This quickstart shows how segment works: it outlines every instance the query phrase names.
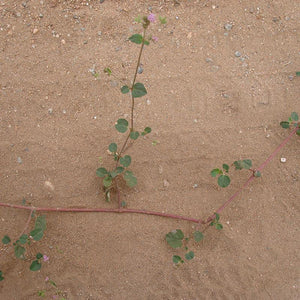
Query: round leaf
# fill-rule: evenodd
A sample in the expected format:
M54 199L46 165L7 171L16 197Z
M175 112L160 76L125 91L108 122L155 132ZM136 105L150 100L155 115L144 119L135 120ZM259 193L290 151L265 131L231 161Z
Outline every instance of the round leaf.
M255 171L254 173L254 177L261 177L261 172L259 171Z
M44 256L40 253L37 253L36 258L38 259L40 259Z
M23 234L19 239L20 244L26 244L28 240L28 235L27 234Z
M220 176L219 176L218 180L218 184L219 186L225 188L223 187L227 187L230 183L230 178L226 175L222 175Z
M15 255L17 258L21 258L25 252L25 248L19 245L16 245L14 249Z
M121 89L121 93L124 94L128 93L129 92L129 88L126 84L126 86L122 86Z
M131 157L129 155L125 155L125 156L120 158L120 165L121 163L124 167L128 167L131 163Z
M213 169L210 174L211 174L212 177L216 177L217 175L222 174L222 171L219 169Z
M229 170L229 166L227 164L223 164L223 166L222 166L225 171L228 172Z
M37 271L41 269L41 262L40 264L38 260L36 260L32 262L30 266L30 270L33 271Z
M132 96L135 98L141 97L147 94L147 92L143 84L141 83L138 83L134 84L132 91Z
M111 143L109 146L109 151L113 153L117 151L117 144L115 143Z
M289 122L285 121L281 121L283 122L280 122L280 126L285 129L288 129L290 126Z
M197 231L196 230L193 234L195 242L196 241L197 242L201 241L204 237L202 233L203 232Z
M169 245L173 248L180 248L182 245L182 241L184 237L184 236L183 232L179 229L172 231L167 234L166 235L166 240Z
M124 174L124 180L125 180L127 185L130 187L134 187L137 183L137 179L133 174L131 171L126 171Z
M46 220L45 216L38 216L35 223L35 229L37 228L41 228L43 231L46 230Z
M137 44L141 44L143 40L143 39L142 35L138 34L136 34L132 35L129 39L130 41Z
M30 233L30 234L35 241L37 241L41 240L43 236L43 232L42 228L37 228L33 230Z
M191 251L185 254L185 258L188 260L190 260L194 258L194 253L195 252Z
M138 139L139 135L139 132L135 131L137 132L131 132L130 134L130 138L134 140Z
M246 159L242 161L242 167L245 169L250 169L252 166L252 161L250 159Z
M221 230L223 227L223 225L219 223L218 223L215 225L216 229Z
M115 128L116 128L118 132L123 133L125 133L126 132L128 127L123 125L117 124L116 123Z
M108 175L108 171L104 168L100 167L102 168L98 168L96 172L96 175L99 177L104 177L107 173Z
M9 236L5 235L2 240L3 245L4 244L6 244L10 243L11 239L10 240Z

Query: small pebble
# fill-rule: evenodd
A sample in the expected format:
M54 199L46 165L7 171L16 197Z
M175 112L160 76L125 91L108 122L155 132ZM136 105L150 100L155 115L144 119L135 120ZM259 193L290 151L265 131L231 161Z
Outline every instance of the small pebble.
M62 113L65 114L66 114L66 110L62 110Z
M193 187L194 189L198 187L198 184L194 184Z
M165 187L169 187L170 183L165 179L164 178L163 185Z
M228 31L230 31L231 30L233 25L229 23L228 23L224 25L224 28Z
M141 64L138 68L138 74L142 74L143 72L143 68Z
M174 18L177 20L180 18L177 16Z
M240 57L241 55L242 54L238 51L237 51L233 54L237 57Z
M97 119L97 116L94 116L93 119Z
M44 16L41 12L39 15L40 18L43 18Z
M148 98L146 101L147 105L150 105L151 103L151 102Z
M22 161L21 157L17 157L17 161L20 165L22 162Z
M63 38L61 41L62 44L65 44L66 42Z
M100 36L102 35L102 31L98 31L97 35L98 33L98 36Z
M294 76L293 75L289 75L288 77L291 82L294 78Z
M45 181L44 183L44 187L52 191L54 191L54 189L55 189L53 184L49 181Z
M287 162L286 161L286 158L283 158L283 157L279 160L283 163Z
M49 108L48 111L49 114L52 114L53 113L53 109L51 108Z
M105 0L100 0L100 4L104 3Z
M205 59L207 63L210 63L214 61L211 59L211 58L207 58Z
M39 33L37 32L40 31L36 28L33 29L33 34Z

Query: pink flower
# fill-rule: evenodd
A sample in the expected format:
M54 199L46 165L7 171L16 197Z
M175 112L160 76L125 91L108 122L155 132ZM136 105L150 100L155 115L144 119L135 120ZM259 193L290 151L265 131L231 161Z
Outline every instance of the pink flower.
M45 282L49 281L49 277L48 276L45 278Z
M158 42L159 39L157 38L159 37L153 36L152 39L154 42Z
M155 22L156 19L155 14L151 13L150 13L147 18L151 23Z
M45 255L43 255L43 261L45 262L49 260L49 257Z

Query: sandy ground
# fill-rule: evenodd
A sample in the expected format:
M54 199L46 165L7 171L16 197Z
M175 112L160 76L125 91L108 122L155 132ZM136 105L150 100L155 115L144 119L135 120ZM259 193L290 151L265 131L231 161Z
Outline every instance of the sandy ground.
M300 66L299 31L300 1L269 0L263 1L128 1L80 1L0 0L0 150L1 202L21 204L23 198L32 206L69 207L116 207L116 203L105 203L101 183L95 174L101 156L106 167L114 165L107 153L107 146L112 142L122 143L124 136L115 131L114 124L118 118L127 117L130 112L130 100L118 90L133 75L139 46L125 40L134 33L140 33L140 27L132 21L138 15L153 13L167 17L167 25L154 24L151 30L160 40L146 48L142 60L144 71L137 79L145 84L149 94L137 101L135 116L137 129L152 126L153 132L147 138L138 140L127 152L133 157L132 169L138 177L138 185L132 190L123 187L121 195L130 208L144 208L195 217L205 218L234 193L249 176L247 172L233 173L231 186L222 190L209 175L211 169L241 158L251 158L255 167L261 164L289 133L278 124L299 108L300 77L294 77ZM195 259L176 268L172 262L173 254L184 255L184 250L175 251L166 244L164 237L170 230L181 228L187 235L193 232L194 224L152 216L135 215L46 213L48 227L44 239L33 247L50 258L37 273L29 271L29 263L16 260L11 249L2 245L0 263L5 279L0 284L0 299L40 299L38 291L45 291L45 299L53 299L56 289L44 281L47 276L54 281L66 299L299 299L299 194L299 139L296 135L264 171L261 178L255 181L220 216L225 229L219 231L211 229L205 232L205 239L199 244L191 244ZM29 213L1 207L1 237L7 234L15 238L21 233ZM102 69L108 66L122 78L121 82L103 75ZM93 68L101 74L96 80L89 72ZM224 24L232 24L230 31L224 28ZM285 163L280 162L281 157L287 158Z

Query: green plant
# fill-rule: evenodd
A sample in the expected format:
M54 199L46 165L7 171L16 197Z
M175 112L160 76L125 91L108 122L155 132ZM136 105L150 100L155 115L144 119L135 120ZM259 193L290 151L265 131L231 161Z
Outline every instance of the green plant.
M297 132L296 130L297 135L300 135L300 126L299 117L297 113L296 112L292 112L289 118L288 117L288 121L284 121L280 122L281 127L285 129L296 128L297 128Z

